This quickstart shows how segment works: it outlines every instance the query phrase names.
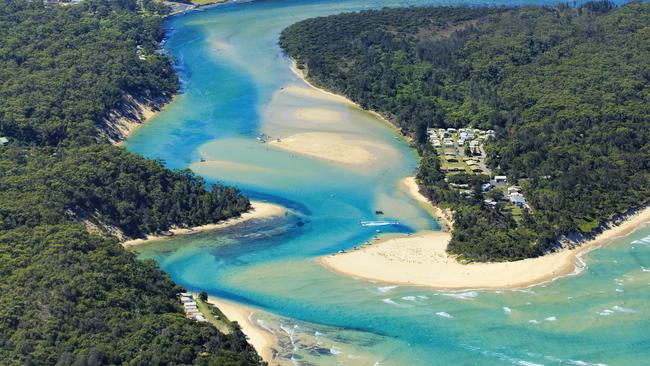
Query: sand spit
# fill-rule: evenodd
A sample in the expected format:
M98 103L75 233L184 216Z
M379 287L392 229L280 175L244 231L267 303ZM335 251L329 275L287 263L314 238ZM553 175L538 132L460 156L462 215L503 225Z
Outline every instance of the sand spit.
M174 235L181 235L207 231L212 231L226 228L254 219L264 219L283 215L287 211L284 207L266 202L252 201L252 208L250 211L243 213L240 217L234 218L218 223L189 228L174 228L169 231ZM129 240L122 243L123 247L127 248L152 242L168 238L170 236L158 235L148 235L147 238Z

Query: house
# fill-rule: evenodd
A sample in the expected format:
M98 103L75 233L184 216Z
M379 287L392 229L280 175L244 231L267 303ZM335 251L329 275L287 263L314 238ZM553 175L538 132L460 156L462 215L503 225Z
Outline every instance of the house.
M0 136L0 146L2 146L6 145L9 141L10 140L6 137L2 136L1 138Z
M497 202L491 199L486 199L483 201L485 205L492 207L496 207L497 203Z
M451 183L449 185L454 188L458 188L459 189L463 188L465 189L469 188L469 184L463 183L465 184Z
M180 299L183 304L194 302L192 298L190 297L182 296L181 299Z
M469 146L471 149L475 149L479 147L479 141L475 140L471 140L473 141L470 141Z
M444 143L445 147L453 147L453 142L449 139L445 139Z
M463 139L459 139L458 142L458 146L464 146L465 140Z
M519 193L514 194L510 195L509 194L509 199L511 203L512 203L518 207L522 208L526 207L526 203L525 199L523 195Z
M498 187L500 186L502 187L506 185L507 183L507 177L505 176L495 176L494 179L494 185Z
M517 193L521 193L521 188L518 186L515 185L508 187L507 191L508 193L508 195L516 194Z

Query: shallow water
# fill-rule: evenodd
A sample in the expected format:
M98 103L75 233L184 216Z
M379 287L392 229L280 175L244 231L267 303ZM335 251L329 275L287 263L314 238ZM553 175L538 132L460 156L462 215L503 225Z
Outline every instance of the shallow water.
M290 70L276 43L280 30L301 18L389 5L427 3L450 4L459 2L434 2L358 1L265 1L226 5L169 19L166 49L176 58L183 91L165 111L135 133L125 144L129 150L162 160L172 168L191 167L209 181L219 180L239 187L252 197L277 202L290 208L290 215L272 220L251 222L219 233L203 233L138 247L140 258L152 258L179 283L193 290L207 290L210 294L252 305L264 310L255 314L257 322L273 331L280 340L280 362L285 363L328 365L427 365L466 364L470 365L642 364L650 358L650 306L650 238L648 227L586 257L588 267L583 274L521 291L492 292L470 291L447 293L418 288L388 286L331 274L314 261L317 256L357 245L377 235L376 228L359 226L360 220L399 220L399 226L382 227L382 231L405 232L440 228L419 205L398 188L398 182L417 168L417 157L404 141L395 138L395 132L369 113L323 95L291 92L307 86ZM348 166L286 152L255 140L260 133L283 138L291 134L316 131L337 132L351 138L366 138L389 149L372 150L377 159L362 166ZM341 116L340 122L323 124L307 120L294 113L305 108L323 108ZM375 216L376 208L386 212L386 216Z

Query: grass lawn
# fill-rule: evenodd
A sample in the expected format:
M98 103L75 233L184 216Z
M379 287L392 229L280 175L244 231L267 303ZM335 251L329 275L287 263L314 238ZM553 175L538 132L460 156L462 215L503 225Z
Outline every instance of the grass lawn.
M229 334L231 330L231 326L230 322L224 314L219 310L215 307L197 298L196 297L197 306L199 310L209 322L215 326L218 330L225 334Z

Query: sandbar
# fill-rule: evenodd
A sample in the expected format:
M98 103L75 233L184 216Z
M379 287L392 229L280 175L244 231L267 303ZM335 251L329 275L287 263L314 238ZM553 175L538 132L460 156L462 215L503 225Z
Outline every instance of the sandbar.
M236 225L252 219L262 219L280 216L286 213L286 209L282 206L266 202L255 201L251 201L252 208L248 212L242 213L239 217L233 218L217 223L188 228L173 228L169 230L174 236L222 229ZM121 243L123 247L127 248L148 243L154 241L169 238L169 236L150 234L146 238L129 240Z
M324 108L302 108L294 110L293 114L295 118L312 122L323 123L337 123L342 121L341 113L335 110Z
M258 325L252 320L252 316L255 310L246 306L232 302L220 299L210 296L208 302L218 307L225 316L231 321L237 321L243 332L247 337L249 342L268 365L272 365L273 357L272 347L277 344L277 340L273 334Z
M279 148L293 152L339 163L357 165L362 165L370 162L375 159L373 153L369 149L379 149L386 150L386 148L376 143L367 140L355 139L348 139L337 133L317 132L308 132L306 133L299 133L280 139L280 141L274 140L270 142L271 146Z

